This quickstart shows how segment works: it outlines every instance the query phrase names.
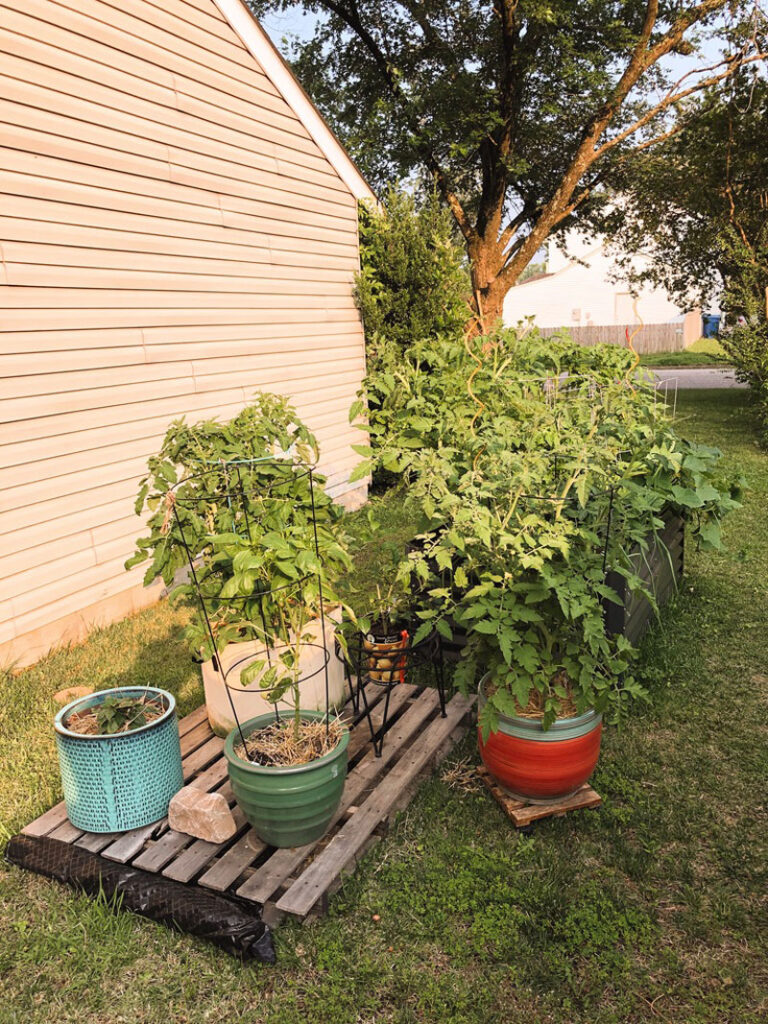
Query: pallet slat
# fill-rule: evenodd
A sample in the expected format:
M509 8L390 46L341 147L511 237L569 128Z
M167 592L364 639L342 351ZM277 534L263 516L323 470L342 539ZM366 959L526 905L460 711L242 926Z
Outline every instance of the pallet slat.
M374 830L385 817L403 791L416 777L469 711L473 701L457 694L448 705L446 718L440 718L431 723L414 746L397 764L355 814L276 904L278 910L301 917L306 916L334 879L354 858Z
M437 692L433 690L424 693L405 713L385 739L381 757L377 758L372 749L348 777L341 803L331 824L331 829L356 802L364 791L384 770L389 762L399 753L401 748L437 706ZM276 851L255 874L237 890L238 895L265 904L303 863L317 844L313 843L303 847Z
M266 845L251 828L246 833L237 840L198 880L200 885L218 891L224 891L238 879L246 869L256 861L266 849Z
M162 871L163 876L180 882L188 882L206 866L210 861L221 849L222 845L197 839ZM239 831L246 825L246 820L241 808L237 807L232 811Z

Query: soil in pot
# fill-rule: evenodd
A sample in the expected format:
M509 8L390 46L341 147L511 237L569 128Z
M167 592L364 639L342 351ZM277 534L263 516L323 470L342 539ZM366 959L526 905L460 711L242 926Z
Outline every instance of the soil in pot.
M248 736L246 749L242 741L234 745L234 753L242 759L261 766L298 767L324 756L332 751L340 742L344 728L340 720L334 719L327 724L323 721L303 721L298 738L294 734L293 723L289 721L274 722Z
M83 735L110 735L124 733L141 728L162 716L166 710L161 698L145 694L140 697L123 697L115 696L106 698L100 703L72 713L63 724L71 731Z

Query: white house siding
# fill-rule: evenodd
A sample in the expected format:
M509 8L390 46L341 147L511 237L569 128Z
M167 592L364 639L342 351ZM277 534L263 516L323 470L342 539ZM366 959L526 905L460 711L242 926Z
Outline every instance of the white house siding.
M627 284L610 280L616 268L614 261L604 252L602 245L571 235L568 241L568 253L579 258L579 262L551 246L547 266L547 276L531 280L515 287L507 294L504 306L504 323L511 325L530 316L534 317L536 325L543 328L581 327L637 323L633 297ZM665 291L647 286L638 291L637 312L645 325L662 324L683 319L685 311L670 300ZM700 323L686 343L691 343L700 336ZM636 262L641 265L641 256Z
M80 638L91 625L115 619L155 599L158 591L140 588L141 568L127 574L122 567L142 526L131 510L139 478L172 419L230 418L260 389L289 395L321 443L321 466L335 495L344 497L355 458L347 413L364 370L364 338L351 291L358 262L356 195L327 157L315 139L212 0L0 0L0 539L0 662L25 664L61 642ZM344 166L347 182L357 173Z

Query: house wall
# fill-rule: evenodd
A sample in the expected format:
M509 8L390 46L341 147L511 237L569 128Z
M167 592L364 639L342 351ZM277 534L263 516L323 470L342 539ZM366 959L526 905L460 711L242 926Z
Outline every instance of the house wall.
M142 526L132 511L138 480L172 418L232 417L258 388L290 395L321 443L321 466L335 495L344 497L356 458L347 413L364 370L364 338L351 291L358 262L356 198L211 0L0 0L0 116L3 151L0 175L0 662L29 663L54 644L80 638L91 625L112 620L154 599L159 591L140 588L141 568L127 574L122 567Z
M628 285L610 281L610 275L616 266L599 245L577 238L569 241L568 251L585 262L579 264L552 247L548 261L548 275L516 286L506 296L504 306L504 323L510 326L529 316L535 317L536 325L544 328L618 325L637 322ZM646 287L639 292L638 311L644 324L662 324L683 316L683 311L671 301L663 290Z

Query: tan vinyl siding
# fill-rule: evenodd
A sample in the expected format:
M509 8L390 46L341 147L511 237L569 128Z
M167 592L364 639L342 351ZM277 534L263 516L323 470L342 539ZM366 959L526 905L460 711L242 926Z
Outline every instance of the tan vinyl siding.
M351 291L358 263L356 198L297 115L211 0L0 0L0 198L0 661L26 663L61 641L79 637L91 623L109 621L156 599L161 589L140 590L141 572L122 569L142 526L132 508L138 480L172 418L232 417L259 388L289 395L321 441L321 466L335 495L346 494L356 457L349 447L359 436L346 417L364 369L364 338Z

